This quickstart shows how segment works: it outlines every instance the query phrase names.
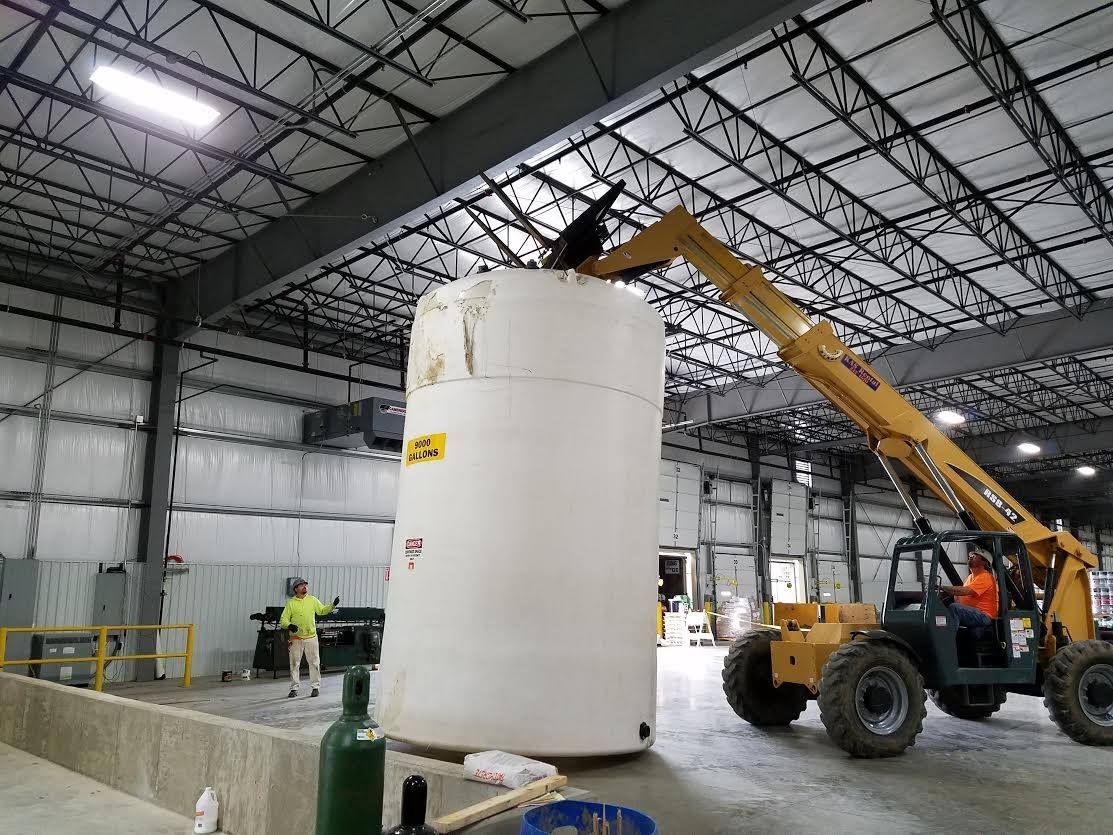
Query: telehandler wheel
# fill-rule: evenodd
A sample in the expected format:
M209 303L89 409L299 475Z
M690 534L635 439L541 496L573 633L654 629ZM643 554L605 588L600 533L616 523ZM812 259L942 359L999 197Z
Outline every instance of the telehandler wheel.
M1113 644L1097 640L1087 640L1069 644L1055 654L1045 672L1044 689L1044 701L1052 719L1069 737L1078 742L1091 745L1113 745Z
M807 705L808 690L799 684L784 684L774 688L770 646L773 636L769 631L755 630L746 633L734 641L725 659L722 675L724 692L730 705L739 716L754 726L786 726L799 717Z
M964 704L957 687L945 687L938 690L927 690L927 695L938 708L949 715L963 720L984 720L995 714L1006 701L1006 694L1002 691L998 693L997 699L994 704L973 706Z
M830 656L823 670L818 699L823 723L831 739L852 756L865 758L894 757L914 744L926 713L923 680L917 667L907 654L892 644L877 640L857 640L842 646Z

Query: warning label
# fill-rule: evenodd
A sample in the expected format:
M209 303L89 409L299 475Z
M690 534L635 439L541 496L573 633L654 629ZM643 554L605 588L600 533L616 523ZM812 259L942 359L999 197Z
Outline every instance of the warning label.
M406 467L418 463L440 461L445 457L446 445L446 432L421 436L411 439L406 443L405 462Z
M423 538L409 538L405 540L405 557L407 561L407 570L414 570L416 566L416 560L421 556L423 545Z

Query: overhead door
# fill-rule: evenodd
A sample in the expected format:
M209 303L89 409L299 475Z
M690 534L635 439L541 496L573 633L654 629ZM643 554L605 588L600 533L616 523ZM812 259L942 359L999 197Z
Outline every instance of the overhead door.
M658 498L659 510L659 544L665 547L694 548L698 545L700 505L700 468L696 465L662 459L660 468Z

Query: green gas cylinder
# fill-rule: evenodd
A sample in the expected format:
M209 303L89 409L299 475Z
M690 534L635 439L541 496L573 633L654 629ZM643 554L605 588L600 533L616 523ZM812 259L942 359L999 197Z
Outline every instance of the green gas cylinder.
M367 711L370 693L370 674L363 665L348 668L343 683L343 714L325 733L321 741L316 828L316 835L347 835L381 832L385 765L386 741L381 729L370 718Z

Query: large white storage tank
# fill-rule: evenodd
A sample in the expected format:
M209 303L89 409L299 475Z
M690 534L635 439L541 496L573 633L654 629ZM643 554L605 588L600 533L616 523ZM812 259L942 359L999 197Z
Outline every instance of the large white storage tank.
M497 749L548 756L626 753L650 747L655 731L655 615L657 560L657 481L663 389L664 333L657 311L634 294L598 279L553 270L503 270L460 279L421 298L410 341L406 437L390 576L377 717L389 736L409 743L463 751Z

